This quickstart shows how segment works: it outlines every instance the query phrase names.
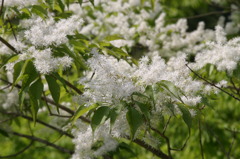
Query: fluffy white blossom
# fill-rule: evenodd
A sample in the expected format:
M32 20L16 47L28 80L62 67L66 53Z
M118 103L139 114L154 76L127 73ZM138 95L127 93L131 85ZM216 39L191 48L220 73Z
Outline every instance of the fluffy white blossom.
M118 143L109 133L109 128L106 124L99 127L93 135L92 129L91 129L90 125L80 122L79 122L75 125L77 126L72 132L75 137L73 140L76 146L75 147L75 152L71 158L74 159L89 159L103 155L108 152L116 149L118 145ZM102 145L99 145L101 146L94 149L93 150L94 145L98 142L102 142Z
M59 45L67 42L68 40L67 35L73 35L75 31L80 29L83 22L83 20L78 16L74 15L67 19L62 19L56 22L53 17L48 18L50 19L44 20L40 18L35 18L24 21L22 24L24 27L28 27L30 28L23 33L26 35L24 35L26 39L30 41L33 45L38 46L46 46L56 44L54 45Z
M96 49L92 50L93 56L92 58L88 60L88 63L91 68L91 70L85 78L81 79L81 83L85 85L86 90L83 95L84 96L88 96L90 97L87 97L92 99L93 103L98 102L114 103L119 101L119 99L124 99L129 97L136 89L131 78L131 72L132 68L126 61L122 60L118 61L114 58L109 56L105 56L98 53Z
M38 0L5 0L4 2L4 6L16 6L21 8L26 6L33 5L38 3ZM1 4L3 0L0 0Z
M217 69L221 71L225 71L232 72L237 66L238 61L239 63L240 57L240 49L239 45L240 41L240 38L236 38L226 42L226 38L224 33L222 29L218 26L216 32L217 42L212 42L207 44L207 48L201 51L201 53L197 54L195 60L196 60L196 64L192 65L197 69L199 69L209 63L210 64L216 65Z
M67 56L61 57L56 58L52 57L52 53L50 49L45 49L47 50L34 50L33 54L32 52L32 57L35 58L34 63L35 66L38 71L43 74L47 74L54 71L60 67L58 66L63 66L63 68L69 67L71 65L72 61L72 59L71 58Z
M6 109L11 109L12 107L17 105L18 103L18 90L16 89L12 89L14 90L7 89L6 91L6 95L4 98L1 94L0 98L3 98L4 99L4 103L2 105L3 108Z

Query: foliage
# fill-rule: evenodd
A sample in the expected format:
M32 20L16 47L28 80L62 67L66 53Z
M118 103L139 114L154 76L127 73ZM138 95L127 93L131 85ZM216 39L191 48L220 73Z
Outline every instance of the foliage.
M196 0L191 1L159 0L82 0L11 0L5 1L1 0L0 18L0 59L1 63L0 92L0 143L7 146L1 147L0 158L8 157L21 158L70 158L74 159L99 158L159 158L167 159L178 158L239 158L239 122L240 80L239 75L240 45L239 28L240 22L239 5L238 1Z

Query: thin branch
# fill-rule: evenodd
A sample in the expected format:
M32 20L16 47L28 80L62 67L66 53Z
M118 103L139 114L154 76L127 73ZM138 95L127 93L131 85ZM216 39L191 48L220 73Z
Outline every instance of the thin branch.
M13 117L11 118L10 118L0 121L0 124L8 121L14 119L12 118L19 117L17 115Z
M51 147L52 147L62 152L70 154L71 154L75 153L71 150L66 149L60 146L54 144L48 141L37 137L24 134L21 134L17 132L8 132L10 133L17 136L26 138L30 140L39 142Z
M58 107L63 110L67 112L72 115L74 114L74 111L60 104L55 103L52 99L48 98L43 96L42 98L41 96L41 99L57 107Z
M237 88L237 87L234 82L232 78L230 78L230 82L232 83L233 87L237 92L238 96L240 93L240 88Z
M19 54L21 53L17 51L13 46L0 36L0 41L4 44L11 50L12 50L14 53Z
M234 131L232 132L233 134L233 138L229 148L228 154L227 152L228 159L232 158L231 157L230 155L234 144L236 139L236 135Z
M213 15L222 14L230 13L232 11L228 10L226 11L214 11L210 12L197 15L194 16L186 17L186 19L193 19L200 18Z
M165 134L167 128L170 122L172 116L171 115L167 121L166 125L165 125L162 133Z
M12 86L9 84L8 85L0 89L0 90L4 90Z
M80 95L81 95L84 93L72 84L63 78L61 78L65 83L68 87L72 88L74 91ZM58 78L53 75L52 76L56 79Z
M176 151L181 151L185 148L187 144L189 139L190 139L190 133L188 133L188 136L181 148L171 148L171 150Z
M14 84L2 78L0 78L0 80L6 83L7 83L7 84L12 86ZM21 89L21 86L17 84L18 85L13 86L19 89Z
M72 110L68 108L63 105L55 103L52 99L42 96L41 99L48 103L49 103L57 107L58 107L63 110L67 112L72 115L74 115L75 112ZM78 117L83 121L87 123L90 123L90 120L82 116ZM0 80L8 84L9 84L13 85L14 84L4 79L0 78ZM15 85L13 86L19 89L21 89L21 86L19 85Z
M14 154L5 156L0 156L0 158L6 158L15 157L21 154L31 147L34 142L34 140L31 140L30 144L20 151Z
M171 150L170 141L168 137L164 134L162 133L158 130L157 129L150 126L150 129L157 133L158 134L163 138L164 138L167 144L168 150L168 154L170 158L172 158L171 154Z
M50 112L50 116L55 116L63 118L71 118L73 116L66 115L62 115L51 113Z
M199 140L201 155L202 159L204 159L204 154L202 140L202 134L201 123L200 118L198 122L199 134Z
M36 122L45 126L52 129L57 131L58 132L67 136L71 138L73 138L73 135L70 134L58 128L53 126L38 119L37 118ZM3 115L4 114L10 115L14 117L19 117L19 116L24 118L30 121L34 121L33 118L26 115L21 114L12 112L8 112L0 111Z
M0 17L2 15L3 11L4 4L4 0L2 0L0 11Z
M139 139L134 139L133 142L134 142L147 150L151 152L155 155L163 159L171 159L171 157L170 157L164 153L160 150L158 150L154 148L150 145L149 145L143 141ZM130 137L126 137L126 139L130 140Z
M73 135L70 134L58 128L44 122L38 119L36 119L36 123L37 122L45 126L57 131L58 132L67 136L71 138L74 138ZM34 120L30 117L23 115L21 115L22 117L31 121L32 121Z
M211 82L204 78L194 71L187 65L189 64L186 64L187 68L199 78L201 79L212 86L218 89L226 94L239 101L240 101L240 99L232 94L226 91L220 87Z
M45 97L41 97L42 99L43 100L55 106L57 106L61 109L67 112L72 115L74 115L75 112L72 110L60 104L55 103L54 101L49 98ZM90 120L82 116L81 116L78 118L87 123L90 123Z

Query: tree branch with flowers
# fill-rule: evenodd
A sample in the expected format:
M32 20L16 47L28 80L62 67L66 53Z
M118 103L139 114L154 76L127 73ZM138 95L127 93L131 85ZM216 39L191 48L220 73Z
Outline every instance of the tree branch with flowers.
M165 159L182 158L236 158L240 153L237 148L239 144L239 130L238 119L240 112L238 111L240 82L239 73L240 48L239 27L239 6L229 1L220 2L215 0L197 3L197 0L190 2L179 3L174 1L154 0L94 0L87 1L63 0L11 0L5 1L1 0L0 18L0 59L1 63L0 92L0 143L6 145L0 153L0 158L14 157L18 158L29 157L38 158L49 157L56 158L60 157L74 159L101 158L105 159L136 158L161 158ZM195 16L191 10L175 10L178 15L190 14L186 17L195 17L202 18L209 14L218 13L223 15L210 24L198 21L195 29L190 23L195 23L196 18L179 18L174 22L168 23L169 18L177 19L170 13L174 8L165 9L169 5L194 8L210 11ZM212 5L221 11L207 8ZM215 27L209 28L213 23Z

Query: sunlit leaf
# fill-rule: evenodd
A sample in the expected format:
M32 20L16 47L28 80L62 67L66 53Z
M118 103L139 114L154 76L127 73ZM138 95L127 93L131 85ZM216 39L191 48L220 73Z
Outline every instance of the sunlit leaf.
M143 123L143 119L141 114L134 108L133 107L129 107L128 111L126 115L127 120L130 128L131 135L131 139L134 139L135 135L135 134L138 129Z
M105 106L101 106L103 107L99 107L96 111L95 110L93 116L91 120L91 125L93 132L94 132L96 128L106 120L108 116L110 110L109 107Z

